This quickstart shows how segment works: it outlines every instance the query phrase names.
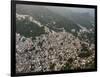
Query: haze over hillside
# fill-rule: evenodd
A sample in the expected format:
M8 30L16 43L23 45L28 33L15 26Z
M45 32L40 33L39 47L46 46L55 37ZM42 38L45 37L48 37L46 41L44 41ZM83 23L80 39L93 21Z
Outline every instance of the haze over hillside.
M16 7L16 62L16 71L17 73L36 72L55 71L66 70L83 69L86 69L95 68L95 26L95 22L94 9L85 8L65 7L44 6L30 5L23 5L17 4Z

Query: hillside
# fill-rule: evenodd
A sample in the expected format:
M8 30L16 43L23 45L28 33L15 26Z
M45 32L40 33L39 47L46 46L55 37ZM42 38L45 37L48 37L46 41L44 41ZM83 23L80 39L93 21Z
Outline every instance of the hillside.
M89 46L89 44L85 42L81 41L77 38L76 38L72 35L73 34L60 32L58 33L42 34L42 35L38 37L37 37L33 42L31 38L27 38L23 36L19 35L21 34L16 34L16 72L19 73L37 72L54 71L67 70L84 69L94 68L94 62L95 54L94 56L95 50L94 52L94 47L93 45Z
M42 6L20 5L18 4L16 7L16 71L17 73L36 72L55 71L65 70L63 71L69 70L86 69L95 68L95 27L94 16L91 16L92 13L93 15L93 11L87 10L89 11L84 10L84 12L77 10L72 11L71 9L65 9L58 7L59 9L56 8L52 9L51 10L49 6ZM91 11L91 15L90 13Z

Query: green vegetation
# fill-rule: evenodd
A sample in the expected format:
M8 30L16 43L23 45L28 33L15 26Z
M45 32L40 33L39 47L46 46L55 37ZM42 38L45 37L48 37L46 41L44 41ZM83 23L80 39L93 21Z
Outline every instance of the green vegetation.
M70 63L66 62L65 66L63 66L61 70L68 70L72 68L70 67L72 67Z
M30 20L24 19L26 20L19 20L21 21L17 20L16 21L16 32L21 34L22 35L26 37L31 37L35 38L36 36L40 36L40 35L45 33L44 28L45 27L40 27L36 24L29 21Z
M92 55L92 53L88 48L88 46L87 48L85 44L82 44L82 47L81 52L77 55L82 58L88 57Z

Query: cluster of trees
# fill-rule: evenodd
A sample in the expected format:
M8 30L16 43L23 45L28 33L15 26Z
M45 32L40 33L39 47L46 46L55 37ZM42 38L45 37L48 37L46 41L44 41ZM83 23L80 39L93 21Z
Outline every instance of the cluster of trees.
M16 20L16 32L21 34L22 35L26 37L31 37L35 38L36 36L40 36L40 35L45 33L44 28L45 27L40 27L36 24L32 22L31 23L28 19L24 19L22 20Z

